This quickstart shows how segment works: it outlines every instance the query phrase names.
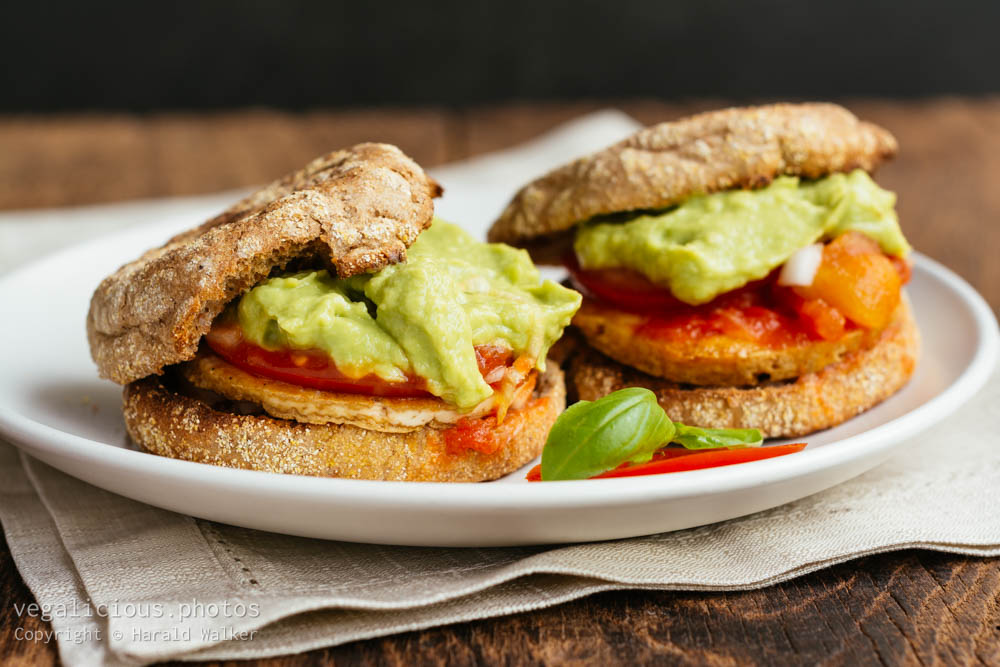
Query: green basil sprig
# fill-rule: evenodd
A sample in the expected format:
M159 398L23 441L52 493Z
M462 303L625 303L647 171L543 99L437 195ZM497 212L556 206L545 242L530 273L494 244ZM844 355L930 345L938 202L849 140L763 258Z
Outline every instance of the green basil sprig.
M754 447L761 445L763 440L760 431L755 429L708 429L697 427L688 426L674 421L675 433L671 441L682 445L687 449Z
M654 393L644 388L629 388L614 392L596 401L580 401L569 408L557 419L550 432L542 453L541 474L543 480L586 479L615 468L626 462L642 463L651 459L655 451L671 442L675 442L689 449L752 447L762 444L762 435L757 429L705 429L672 422L659 404Z
M639 388L628 388L613 393L593 402L581 401L568 408L557 420L550 431L542 454L541 473L543 480L585 479L616 467L626 461L643 462L649 460L657 449L670 440L674 433L674 425L659 405L654 394L650 390Z

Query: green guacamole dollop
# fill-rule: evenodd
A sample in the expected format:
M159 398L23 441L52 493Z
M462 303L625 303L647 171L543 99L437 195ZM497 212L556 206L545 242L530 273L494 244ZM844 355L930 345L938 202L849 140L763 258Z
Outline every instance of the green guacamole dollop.
M894 208L896 195L877 186L865 171L858 169L847 174L837 173L815 181L802 181L795 177L779 177L766 187L754 190L735 190L691 197L672 209L659 213L637 215L624 222L591 221L579 226L573 246L583 269L628 268L639 272L655 283L668 288L676 298L690 304L697 305L765 276L805 245L855 230L875 239L885 253L902 256L911 249L900 229Z
M547 351L580 306L580 294L541 278L526 252L501 244L480 243L457 226L436 219L409 248L407 260L372 273L339 280L324 270L302 272L268 279L242 296L237 307L238 319L247 340L266 348L324 349L342 373L355 378L373 374L387 381L401 381L410 373L426 379L428 391L461 408L471 408L494 393L479 373L474 346L499 343L512 349L515 354L537 358L537 367L543 370Z

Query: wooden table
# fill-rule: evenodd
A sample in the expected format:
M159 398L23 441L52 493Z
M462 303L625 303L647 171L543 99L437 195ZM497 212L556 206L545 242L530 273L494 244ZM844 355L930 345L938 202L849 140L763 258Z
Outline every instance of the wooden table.
M331 659L348 664L477 663L631 663L657 660L681 663L983 663L1000 664L1000 560L908 551L860 559L759 591L724 593L612 592L541 611L370 640L269 662L275 664ZM132 198L195 194L264 182L325 151L367 139L395 143L426 167L516 144L577 115L606 105L516 105L468 112L441 109L290 113L259 111L217 114L20 116L0 118L0 209L75 205ZM901 142L902 154L878 173L880 183L900 194L898 208L904 230L915 247L950 266L979 289L995 310L1000 304L1000 99L944 99L906 103L862 100L846 103L859 115L890 128ZM0 657L24 664L56 662L56 646L14 640L14 628L44 629L42 620L16 618L13 605L32 601L3 542L0 556ZM719 105L715 102L670 104L647 101L616 105L648 124Z

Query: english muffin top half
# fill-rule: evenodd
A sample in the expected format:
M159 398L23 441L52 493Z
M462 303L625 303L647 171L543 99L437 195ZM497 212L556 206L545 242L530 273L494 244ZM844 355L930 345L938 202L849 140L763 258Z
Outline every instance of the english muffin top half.
M521 188L490 229L489 240L519 244L564 231L593 218L616 213L665 209L696 195L741 188L760 188L782 175L815 179L834 173L860 169L870 172L897 153L897 141L888 131L876 125L861 121L843 107L829 103L785 104L714 111L648 127L607 148L564 165Z

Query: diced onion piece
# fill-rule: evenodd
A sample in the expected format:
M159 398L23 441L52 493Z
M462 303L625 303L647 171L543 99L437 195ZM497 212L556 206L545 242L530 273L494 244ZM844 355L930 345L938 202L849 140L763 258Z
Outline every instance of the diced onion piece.
M484 377L484 381L488 384L492 384L498 382L503 378L507 371L507 366L498 366L491 371Z
M791 256L782 267L778 279L778 284L785 286L808 286L812 283L823 257L823 244L817 243L802 248Z
M514 391L521 386L523 378L527 376L534 364L534 360L525 354L516 359L513 365L507 369L500 385L495 391L496 419L498 424L502 423L509 407L518 400Z

